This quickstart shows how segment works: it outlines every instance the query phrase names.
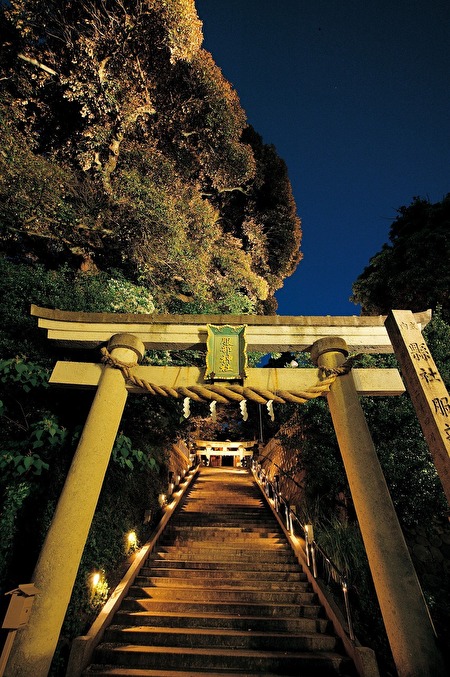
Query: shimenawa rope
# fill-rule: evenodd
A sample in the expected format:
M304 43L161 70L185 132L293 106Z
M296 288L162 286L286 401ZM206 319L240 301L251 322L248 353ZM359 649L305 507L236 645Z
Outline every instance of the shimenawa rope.
M120 361L111 356L106 348L102 348L102 362L107 365L121 370L125 380L152 395L177 398L186 397L198 402L216 401L221 404L227 404L249 400L262 404L266 404L271 401L282 404L288 402L301 404L318 397L329 391L330 387L338 377L349 373L355 361L360 355L351 356L342 366L332 369L320 368L325 377L316 384L305 390L279 390L275 392L266 389L244 386L236 384L207 384L184 386L174 388L149 382L140 378L131 372L138 363L128 364Z

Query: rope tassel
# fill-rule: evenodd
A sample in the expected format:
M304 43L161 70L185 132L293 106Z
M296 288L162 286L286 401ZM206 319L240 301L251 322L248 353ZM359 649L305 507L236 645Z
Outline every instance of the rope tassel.
M239 404L243 420L246 421L248 420L247 401L247 400L243 399L245 400L241 400Z
M211 401L210 406L211 417L214 422L218 421L217 420L216 401L212 400L214 401Z
M183 401L183 417L187 419L190 415L190 399L189 397L185 397Z

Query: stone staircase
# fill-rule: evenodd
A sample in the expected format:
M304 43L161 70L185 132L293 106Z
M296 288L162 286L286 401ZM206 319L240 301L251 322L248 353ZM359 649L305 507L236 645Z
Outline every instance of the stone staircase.
M158 544L140 572L93 657L93 662L83 674L87 677L105 676L174 677L258 675L298 675L319 677L329 675L356 675L351 661L339 651L337 638L329 632L329 624L273 514L248 471L229 468L203 468L170 522Z

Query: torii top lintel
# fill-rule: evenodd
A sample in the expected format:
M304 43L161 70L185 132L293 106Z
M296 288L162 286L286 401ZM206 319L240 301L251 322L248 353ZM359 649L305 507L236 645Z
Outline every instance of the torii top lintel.
M339 336L345 340L350 351L373 353L393 353L392 345L384 325L386 316L321 316L191 315L90 313L55 310L31 305L31 315L38 318L38 326L47 330L48 338L62 345L82 348L98 346L108 341L114 334L127 333L132 334L141 340L147 349L173 350L190 349L205 349L208 324L223 325L246 325L246 342L249 350L265 352L309 351L316 340L330 336ZM431 310L413 314L417 325L422 329L431 320Z

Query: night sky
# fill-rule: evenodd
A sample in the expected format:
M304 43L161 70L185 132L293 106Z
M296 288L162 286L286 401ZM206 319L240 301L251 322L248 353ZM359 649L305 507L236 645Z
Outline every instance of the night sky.
M415 195L437 201L450 191L450 2L444 0L215 0L196 0L197 11L203 22L204 44L237 92L248 119L266 143L273 144L287 165L303 230L303 261L277 294L279 315L359 315L360 309L349 301L352 283L388 239L389 229L399 207L410 203Z

